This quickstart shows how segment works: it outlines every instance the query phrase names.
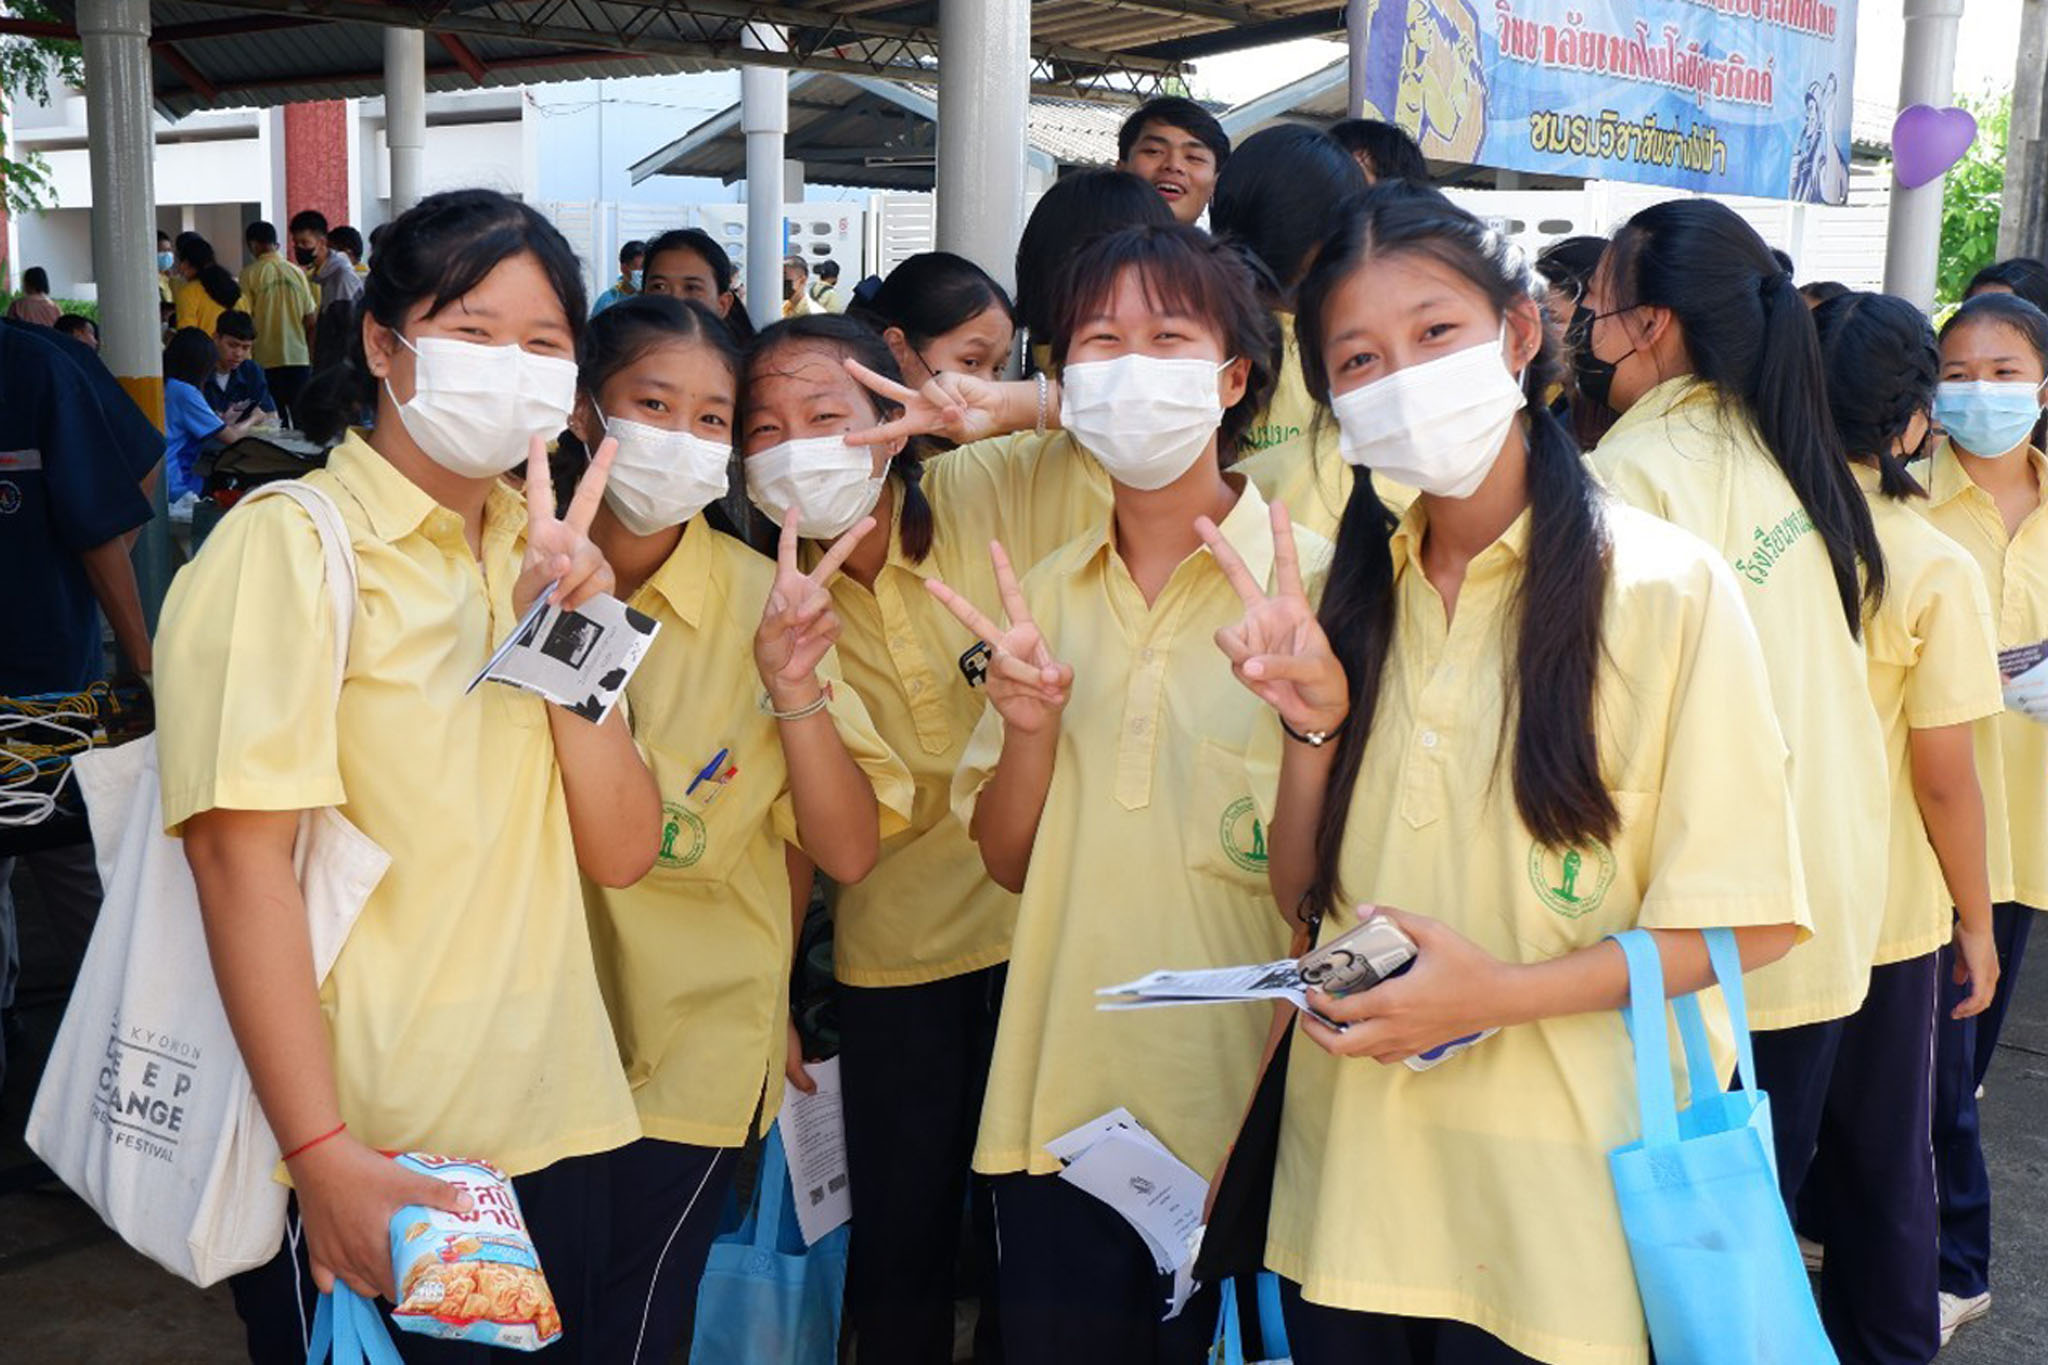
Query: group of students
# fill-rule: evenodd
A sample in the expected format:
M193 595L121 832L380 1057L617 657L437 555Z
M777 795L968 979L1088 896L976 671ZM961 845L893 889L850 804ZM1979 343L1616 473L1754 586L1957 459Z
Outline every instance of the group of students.
M1655 930L1672 994L1711 984L1702 929L1735 930L1788 1205L1824 1252L1821 1311L1843 1361L1922 1361L1987 1298L1988 1198L1974 1103L2048 871L2048 668L2001 683L1997 652L2048 636L2048 520L2036 430L2048 377L2048 314L2008 292L1972 299L1936 335L1900 300L1854 293L1812 313L1760 237L1719 203L1676 201L1637 214L1561 294L1471 214L1318 131L1282 126L1232 149L1182 112L1128 135L1127 169L1072 175L1049 190L1019 241L1016 303L979 266L939 252L911 258L848 309L752 327L717 242L688 229L649 242L637 293L590 317L572 249L533 209L486 190L434 194L387 228L345 359L314 371L300 402L309 434L343 436L314 482L348 523L360 581L338 703L319 536L289 499L230 514L172 586L155 652L164 808L196 875L220 991L296 1193L278 1260L233 1285L255 1361L299 1361L316 1284L391 1295L390 1215L453 1196L378 1154L410 1149L485 1156L512 1174L578 1360L666 1361L682 1340L738 1153L809 1080L788 1013L790 959L816 871L829 879L854 1214L847 1314L862 1362L949 1361L963 1212L989 1250L979 1357L1013 1364L1204 1360L1216 1322L1215 1285L1169 1321L1151 1251L1111 1209L1059 1178L1051 1140L1120 1106L1205 1176L1227 1156L1272 1040L1255 1007L1100 1013L1095 991L1153 970L1269 962L1383 913L1419 946L1412 971L1301 1017L1287 1066L1266 1244L1297 1362L1642 1364L1650 1352L1605 1154L1637 1136L1621 930ZM526 693L468 682L543 591L570 605L610 591L663 626L618 711L597 726ZM292 858L297 811L335 805L392 859L331 973L316 981ZM1616 415L1598 449L1581 453L1574 407ZM1471 1050L1425 1072L1399 1061L1491 1029ZM456 1359L474 1348L403 1337L408 1360ZM1020 339L1032 373L1001 378Z

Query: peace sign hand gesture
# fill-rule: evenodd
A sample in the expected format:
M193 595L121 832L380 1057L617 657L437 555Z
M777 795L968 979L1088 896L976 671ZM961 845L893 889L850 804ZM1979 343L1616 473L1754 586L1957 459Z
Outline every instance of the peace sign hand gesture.
M1015 430L1006 413L1006 386L972 376L938 372L920 391L891 380L848 358L844 363L848 373L875 394L902 407L901 416L866 431L847 433L848 445L870 446L926 434L935 434L960 445Z
M802 573L798 561L801 508L789 507L782 514L775 575L754 640L754 658L764 686L779 709L792 701L801 706L815 699L815 669L839 636L841 627L827 585L840 566L877 523L867 516L841 536L828 550L811 573Z
M616 582L611 568L588 534L602 498L617 445L609 438L600 443L565 512L558 520L544 439L537 434L530 439L525 485L528 516L526 548L520 574L513 588L514 615L521 619L551 581L556 584L549 601L571 611L595 596L612 592Z
M986 683L988 696L1006 725L1021 734L1040 735L1054 731L1069 697L1073 676L1073 668L1055 660L1030 612L1009 559L1000 542L991 541L990 553L1009 626L1001 629L966 600L936 577L925 580L926 588L968 629L992 648Z
M1330 646L1304 590L1292 525L1283 503L1275 502L1270 506L1275 570L1275 591L1269 595L1209 518L1198 518L1195 527L1247 609L1242 621L1218 631L1214 640L1231 662L1234 675L1255 695L1273 707L1287 726L1300 733L1335 731L1349 715L1348 678Z

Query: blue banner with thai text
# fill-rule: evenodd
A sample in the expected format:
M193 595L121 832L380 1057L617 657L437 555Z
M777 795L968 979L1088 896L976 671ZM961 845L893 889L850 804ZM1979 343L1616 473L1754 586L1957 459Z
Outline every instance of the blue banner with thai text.
M1848 192L1855 32L1855 0L1414 0L1373 0L1369 28L1366 115L1397 123L1417 138L1428 157L1545 174L1638 181L1696 190L1838 204Z

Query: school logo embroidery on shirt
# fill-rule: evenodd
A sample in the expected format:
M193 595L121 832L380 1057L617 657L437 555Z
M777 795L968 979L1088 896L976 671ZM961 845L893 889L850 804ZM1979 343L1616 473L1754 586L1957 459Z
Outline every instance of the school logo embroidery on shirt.
M673 869L689 868L700 860L705 850L708 837L706 827L696 814L673 802L663 802L664 821L660 847L657 857L658 865Z
M957 662L962 675L970 686L981 686L985 684L993 651L991 645L985 641L977 641L974 645L960 655Z
M1247 871L1263 875L1267 871L1268 855L1264 824L1258 817L1252 797L1239 797L1225 809L1220 824L1220 839L1224 852L1234 864Z
M1528 862L1530 881L1540 900L1556 914L1576 919L1598 910L1614 880L1617 864L1605 845L1596 841L1590 844L1559 850L1532 841Z

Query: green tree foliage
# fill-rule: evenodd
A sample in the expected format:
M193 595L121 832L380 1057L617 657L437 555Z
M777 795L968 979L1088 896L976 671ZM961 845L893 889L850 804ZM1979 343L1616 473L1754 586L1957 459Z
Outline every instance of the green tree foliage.
M77 41L36 37L0 36L0 102L38 104L47 100L52 86L83 85L82 49ZM45 200L49 188L47 166L35 152L17 158L0 137L0 201L9 212L24 212L47 206ZM0 16L32 21L55 22L58 16L36 0L0 0Z
M2011 102L2011 91L1958 99L1958 104L1977 117L1979 135L1962 160L1946 174L1937 293L1940 305L1957 304L1974 273L1996 259Z

